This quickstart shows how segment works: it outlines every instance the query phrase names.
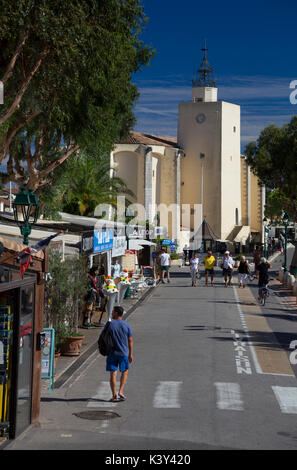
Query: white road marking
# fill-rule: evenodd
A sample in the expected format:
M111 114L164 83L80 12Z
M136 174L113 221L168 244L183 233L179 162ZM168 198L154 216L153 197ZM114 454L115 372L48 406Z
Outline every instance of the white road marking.
M114 407L118 404L117 403L109 402L109 399L110 401L112 395L109 382L101 382L96 394L96 395L91 398L87 405L88 408L99 408L106 407L111 408L109 407Z
M170 381L166 382L161 380L157 386L154 397L153 404L154 408L180 408L181 406L179 400L179 395L182 382L178 382Z
M243 403L241 399L241 395L240 388L239 384L235 383L215 383L217 391L217 409L228 410L243 411Z
M245 343L242 342L239 335L233 330L231 330L231 334L233 335L235 340L233 343L234 344L235 356L237 372L239 374L245 373L246 374L252 374L252 372L249 359L245 348Z
M255 367L257 373L263 374L263 372L258 360L255 350L252 343L250 339L249 331L247 327L243 311L242 310L237 292L235 286L233 286L234 294L236 301L237 306L239 313L244 332L248 339L248 344L249 344L254 363Z
M288 387L272 386L273 391L276 397L280 407L282 413L291 414L297 414L297 388L295 387Z

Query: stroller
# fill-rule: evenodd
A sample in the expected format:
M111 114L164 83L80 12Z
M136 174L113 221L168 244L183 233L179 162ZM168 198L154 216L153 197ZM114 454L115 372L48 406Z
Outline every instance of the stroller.
M142 266L142 271L144 279L144 282L146 286L151 286L155 287L156 285L155 273L154 268L153 266Z

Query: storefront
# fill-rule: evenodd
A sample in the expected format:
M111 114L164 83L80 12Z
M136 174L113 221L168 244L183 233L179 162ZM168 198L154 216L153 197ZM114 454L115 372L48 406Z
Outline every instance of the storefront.
M38 421L40 408L41 364L40 333L43 329L44 291L44 274L47 270L47 256L43 253L39 253L32 257L32 262L21 279L18 253L26 247L4 238L0 238L3 250L0 260L0 431L2 436L12 439L16 437L27 428L30 424Z
M126 236L116 236L113 238L112 259L112 275L113 277L117 277L122 269L123 269L123 257L125 253L127 246Z
M104 267L105 275L111 275L112 254L113 244L113 230L94 230L82 233L81 250L81 254L89 257L89 269L93 266L101 267L102 266Z

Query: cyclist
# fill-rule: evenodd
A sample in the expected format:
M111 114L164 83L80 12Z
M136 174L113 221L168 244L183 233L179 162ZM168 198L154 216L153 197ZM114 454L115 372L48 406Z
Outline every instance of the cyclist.
M268 271L271 267L270 263L265 259L267 258L262 257L257 267L257 270L259 274L258 281L258 288L259 286L258 294L258 298L260 301L263 294L263 287L268 287L269 280L269 276Z

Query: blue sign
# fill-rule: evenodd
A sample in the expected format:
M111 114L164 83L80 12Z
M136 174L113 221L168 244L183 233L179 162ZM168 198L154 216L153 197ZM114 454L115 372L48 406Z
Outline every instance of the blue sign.
M93 253L98 253L103 251L112 250L113 246L113 231L101 231L95 230L94 233L94 238Z
M173 245L175 244L175 240L173 239L163 239L162 241L162 245L167 246Z

